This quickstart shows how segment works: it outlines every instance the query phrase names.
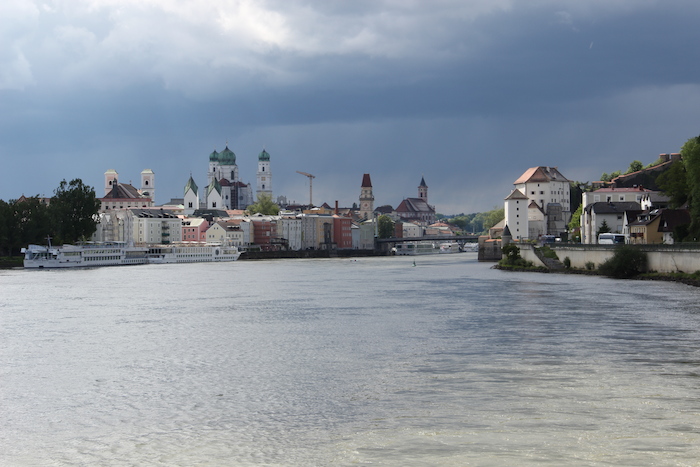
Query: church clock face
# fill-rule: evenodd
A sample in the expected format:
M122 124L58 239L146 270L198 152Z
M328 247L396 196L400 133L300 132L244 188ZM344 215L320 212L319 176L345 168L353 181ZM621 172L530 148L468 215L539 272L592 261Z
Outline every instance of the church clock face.
M366 203L363 203L363 209L366 209L364 210L368 209L369 206L368 203L364 202Z

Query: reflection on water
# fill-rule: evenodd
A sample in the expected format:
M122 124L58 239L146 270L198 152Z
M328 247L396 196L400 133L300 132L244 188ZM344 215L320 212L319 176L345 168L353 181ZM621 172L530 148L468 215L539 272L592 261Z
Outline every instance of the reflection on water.
M698 290L683 285L561 275L501 272L477 262L473 253L418 258L384 258L242 262L215 264L163 265L64 271L0 271L0 465L495 465L695 465L700 455L700 371Z

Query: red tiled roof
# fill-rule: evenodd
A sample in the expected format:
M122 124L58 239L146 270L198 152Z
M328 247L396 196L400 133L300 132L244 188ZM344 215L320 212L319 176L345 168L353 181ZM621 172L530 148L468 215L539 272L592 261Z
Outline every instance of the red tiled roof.
M515 184L532 183L556 181L568 182L569 180L560 173L556 167L537 166L537 167L530 168L523 173L524 174L513 183Z
M405 198L401 203L396 209L396 212L402 213L419 212L434 212L433 208L429 206L425 200L420 198Z

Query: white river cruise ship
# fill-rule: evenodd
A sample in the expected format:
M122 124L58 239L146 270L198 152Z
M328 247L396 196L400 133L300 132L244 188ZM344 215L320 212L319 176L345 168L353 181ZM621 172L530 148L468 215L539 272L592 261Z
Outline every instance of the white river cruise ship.
M122 242L114 242L96 243L90 242L74 245L52 246L49 241L48 246L32 244L22 250L25 256L24 261L24 267L38 269L133 265L153 263L176 263L236 261L241 253L237 247L215 243L189 243L166 245L136 246L130 246Z

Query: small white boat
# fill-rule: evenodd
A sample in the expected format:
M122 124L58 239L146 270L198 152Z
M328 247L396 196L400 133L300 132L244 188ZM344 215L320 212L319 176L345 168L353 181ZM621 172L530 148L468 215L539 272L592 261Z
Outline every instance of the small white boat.
M461 252L460 246L458 242L444 242L440 244L440 246L439 253L444 254L453 253L457 253Z

